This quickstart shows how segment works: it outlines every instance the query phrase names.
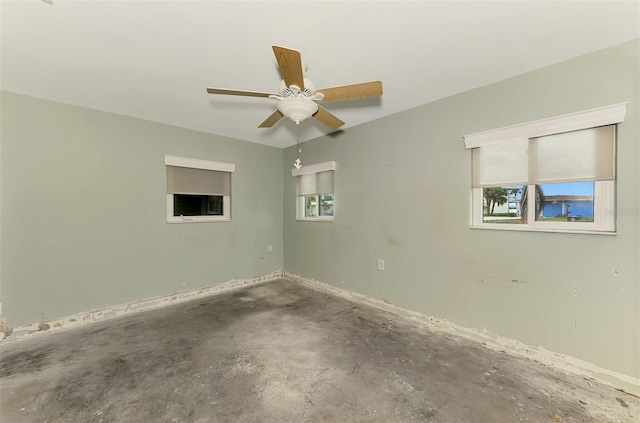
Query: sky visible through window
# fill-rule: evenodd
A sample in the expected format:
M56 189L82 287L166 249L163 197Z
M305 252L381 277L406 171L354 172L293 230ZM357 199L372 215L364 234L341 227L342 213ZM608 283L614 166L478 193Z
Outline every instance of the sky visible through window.
M558 195L586 195L593 196L593 189L594 185L593 181L585 181L583 182L572 182L562 183L542 184L540 185L542 188L545 196Z

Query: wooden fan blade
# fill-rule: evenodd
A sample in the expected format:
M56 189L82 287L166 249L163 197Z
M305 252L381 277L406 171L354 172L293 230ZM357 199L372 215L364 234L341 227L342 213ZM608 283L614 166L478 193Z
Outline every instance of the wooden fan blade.
M281 73L287 87L294 85L298 86L302 92L304 89L304 80L301 56L298 51L278 46L272 46L273 50L281 71Z
M323 107L319 105L317 112L312 116L331 129L336 129L345 124L346 123L342 121Z
M270 96L275 94L270 93L258 92L238 90L225 89L213 88L207 88L207 92L210 94L234 95L239 96L262 97L268 98Z
M280 111L276 109L274 113L271 115L263 122L259 125L259 128L264 128L271 127L276 123L284 116Z
M320 89L316 90L316 93L322 93L324 96L323 102L362 98L378 96L381 96L383 92L382 87L382 81L372 81L368 82Z

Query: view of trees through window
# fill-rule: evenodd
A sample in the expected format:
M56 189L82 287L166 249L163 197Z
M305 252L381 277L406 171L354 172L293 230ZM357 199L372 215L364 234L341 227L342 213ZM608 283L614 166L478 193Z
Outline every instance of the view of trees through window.
M483 222L498 223L524 223L523 209L526 204L522 202L523 194L526 193L527 186L510 186L506 187L489 187L483 189Z
M581 222L594 222L594 181L588 181L576 182L556 183L533 185L488 187L483 188L483 222L492 223L521 224L528 223L528 201L532 196L528 194L529 189L535 189L533 196L535 200L535 221Z
M313 217L324 216L322 217L334 216L334 199L333 194L322 194L318 195L309 195L305 196L305 218Z

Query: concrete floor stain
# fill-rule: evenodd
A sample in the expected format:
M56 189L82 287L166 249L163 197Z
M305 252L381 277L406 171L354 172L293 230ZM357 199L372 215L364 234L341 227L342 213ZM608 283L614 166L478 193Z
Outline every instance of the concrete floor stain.
M399 316L313 290L283 279L213 296L63 331L39 334L25 340L6 342L0 345L0 421L13 423L32 422L63 423L138 422L436 422L448 423L485 422L636 422L640 414L639 398L596 383L589 385L579 376L565 374L534 362L491 350L476 342L443 333L433 333Z

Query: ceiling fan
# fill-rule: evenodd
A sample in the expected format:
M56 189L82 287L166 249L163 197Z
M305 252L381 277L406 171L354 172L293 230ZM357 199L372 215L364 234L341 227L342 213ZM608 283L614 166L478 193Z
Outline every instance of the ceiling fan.
M280 94L216 88L207 88L208 94L215 94L256 97L263 97L277 100L277 110L258 126L262 128L271 127L283 117L288 117L297 124L312 116L331 129L337 129L345 123L318 103L361 98L373 97L382 95L382 81L374 81L334 87L316 90L314 84L305 76L306 64L302 62L300 52L295 50L279 46L273 46L273 50L281 72L283 79L280 83Z

